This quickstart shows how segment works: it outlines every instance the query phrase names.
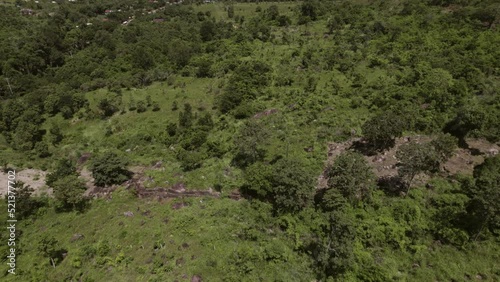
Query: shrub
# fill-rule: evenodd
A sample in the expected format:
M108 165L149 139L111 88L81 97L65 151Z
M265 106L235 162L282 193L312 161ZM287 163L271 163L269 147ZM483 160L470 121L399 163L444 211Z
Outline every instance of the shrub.
M63 178L56 180L52 185L54 193L54 196L57 202L56 208L62 210L81 209L85 203L85 198L83 195L86 189L84 182L75 175L70 175Z
M138 101L137 104L137 109L136 107L137 113L141 113L146 111L147 110L146 103L143 101Z
M393 146L396 137L400 137L405 127L406 123L402 117L392 112L386 112L376 116L366 122L362 127L363 136L366 141L376 150L382 150L387 149Z
M328 184L328 189L335 189L339 191L342 196L352 204L369 199L375 186L375 176L367 162L361 154L347 151L338 156L332 165L327 168Z
M91 162L90 169L92 173L94 180L94 184L101 187L116 184L120 184L127 180L131 177L131 173L126 169L126 160L114 153L109 152L97 157Z
M77 172L75 164L70 160L68 159L63 159L58 161L57 165L54 172L51 173L46 176L46 184L47 186L52 187L54 182L55 182L59 179L69 176L74 175L72 176L78 175Z

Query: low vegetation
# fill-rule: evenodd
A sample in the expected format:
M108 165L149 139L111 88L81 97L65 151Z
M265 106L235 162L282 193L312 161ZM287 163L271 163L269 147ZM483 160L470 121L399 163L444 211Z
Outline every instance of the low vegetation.
M451 0L248 2L106 0L102 1L0 1L0 165L4 171L30 169L47 172L44 189L16 180L16 276L8 273L7 256L2 254L1 281L460 281L499 281L500 225L500 135L499 64L500 60L499 5L494 1L469 1ZM1 243L0 253L9 254L10 246ZM0 243L8 241L8 232L0 232ZM469 169L449 169L458 163ZM0 209L8 210L4 201Z

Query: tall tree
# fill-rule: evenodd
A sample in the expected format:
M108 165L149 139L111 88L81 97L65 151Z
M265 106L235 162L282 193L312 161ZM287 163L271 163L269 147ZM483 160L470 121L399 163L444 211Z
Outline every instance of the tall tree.
M398 174L404 181L408 192L413 181L416 175L420 173L427 172L437 169L439 166L439 160L433 147L428 143L420 144L412 141L411 143L402 145L395 154L399 162Z
M315 189L314 180L314 175L307 168L303 162L297 159L290 159L284 158L277 161L272 167L272 181L274 200L277 211L281 213L291 212L292 213L297 212L309 206L312 202L313 194Z
M266 153L266 146L270 137L270 132L265 126L254 120L248 120L243 126L240 130L239 135L235 139L236 153L235 160L238 164L242 166L246 166L255 162L263 159Z
M489 228L492 231L496 230L497 233L500 229L500 154L494 157L488 158L481 164L475 167L473 174L475 181L475 185L471 185L467 192L471 200L468 210L479 224L476 237L482 232L485 227Z
M54 196L57 201L57 208L61 210L65 210L78 209L83 208L83 204L85 203L85 198L83 194L86 189L84 182L75 175L71 175L58 179L53 183L52 182L52 187L54 192Z
M480 108L476 106L476 107L463 108L459 110L457 114L453 120L452 120L445 126L444 131L451 134L459 139L459 145L463 147L468 147L464 139L472 133L470 132L478 131L482 129L487 116L485 112Z
M392 147L394 143L396 137L400 137L406 125L404 118L398 115L393 112L385 112L372 118L363 124L362 128L363 134L363 138L376 150L383 150Z
M347 151L338 156L332 165L327 168L328 185L328 189L335 189L339 191L343 197L345 197L351 204L355 204L361 201L367 200L370 198L372 191L375 187L375 176L367 162L361 154L354 152Z

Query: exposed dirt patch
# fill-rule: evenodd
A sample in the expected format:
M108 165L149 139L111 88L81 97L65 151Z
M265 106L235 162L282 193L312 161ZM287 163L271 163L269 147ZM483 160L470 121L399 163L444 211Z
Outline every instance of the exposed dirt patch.
M92 173L85 167L83 167L80 171L80 178L81 178L85 181L85 185L87 188L87 189L84 194L85 196L89 196L97 187L94 184L94 178L92 177Z
M28 185L36 191L34 193L38 195L44 193L44 192L50 195L53 190L45 186L45 180L47 172L41 170L33 169L26 169L24 170L20 170L16 171L16 181L21 181ZM0 196L6 194L8 190L8 174L0 170Z
M485 157L497 155L500 150L499 146L482 139L467 139L468 149L460 148L455 149L453 156L445 163L441 167L440 173L444 175L452 175L460 173L462 174L471 175L475 166L483 162ZM408 136L397 139L394 147L389 150L383 152L372 156L365 156L366 161L372 166L372 170L378 178L382 178L396 176L398 172L397 166L398 162L396 158L396 153L400 146L409 142L424 143L431 141L433 137L427 136ZM340 143L328 143L327 159L324 172L318 178L318 183L317 187L321 189L327 187L326 167L333 163L334 159L343 152L352 148L354 143L360 141L359 138ZM429 178L427 175L422 174L417 176L413 182L413 185L418 186L426 183Z

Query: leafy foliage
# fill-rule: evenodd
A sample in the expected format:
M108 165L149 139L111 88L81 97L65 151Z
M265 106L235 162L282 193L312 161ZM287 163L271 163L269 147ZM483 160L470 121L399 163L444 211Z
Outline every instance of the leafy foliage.
M354 152L345 152L337 157L332 165L327 168L326 174L328 178L328 189L334 189L339 191L341 195L347 199L352 204L362 201L368 201L375 186L375 176L371 170L371 168L367 163L361 154Z
M468 108L466 109L461 109L457 114L455 118L447 124L444 130L448 132L458 138L462 145L465 143L465 139L471 132L476 131L481 129L484 123L485 118L485 114L481 110L473 108Z
M471 202L468 210L473 214L476 220L481 223L481 228L486 226L496 233L500 228L500 180L500 156L497 156L486 159L484 163L479 165L474 168L474 173L475 185L471 186L468 192Z
M94 158L89 168L91 170L95 185L100 186L106 186L116 184L120 184L130 178L131 174L126 168L126 160L116 154L111 152L108 152Z
M37 210L48 204L45 199L33 196L34 189L24 183L20 181L16 181L13 186L15 188L16 198L16 214L18 219L24 219L36 214Z
M57 202L57 208L61 210L83 209L86 200L83 194L87 188L86 187L83 181L74 175L70 175L59 179L52 183L55 198Z
M269 83L269 72L271 72L271 67L264 63L259 61L244 61L239 64L234 71L229 80L223 94L219 98L219 108L221 112L226 113L240 105L242 102L255 99L259 94L263 87L267 86Z
M54 183L58 180L68 176L74 176L78 175L77 172L75 164L70 160L68 159L60 159L57 164L54 172L47 174L46 180L46 184L51 187L52 187Z
M433 147L428 143L421 144L414 142L402 145L397 152L396 156L400 163L399 164L398 173L400 177L404 180L408 189L409 189L414 178L417 174L425 172L429 172L435 170L439 163L437 157L434 152Z
M241 129L239 134L235 140L235 146L237 150L237 153L234 160L238 165L242 166L246 166L255 162L263 159L266 153L265 146L269 139L270 133L268 129L260 124L256 121L247 121Z
M401 137L403 131L406 125L404 119L400 116L392 112L385 112L376 116L364 123L362 127L363 135L364 139L376 150L383 150L391 147L394 145L394 141L396 137Z
M274 204L275 208L278 213L286 213L288 212L295 213L307 207L312 203L313 193L313 177L310 171L304 168L304 162L293 159L281 159L272 165L268 165L258 162L248 167L245 171L246 184L245 188L247 192L253 193L259 197L270 200Z
M1 277L7 281L63 281L186 280L184 274L210 281L393 281L460 281L474 278L497 281L498 230L495 161L490 160L475 168L474 177L451 175L441 166L452 154L470 151L475 162L480 162L484 151L467 148L466 138L485 138L493 143L500 139L499 52L498 5L493 1L410 1L335 1L203 3L189 0L178 6L160 1L105 0L49 3L28 1L3 1L0 22L0 157L3 166L47 168L63 159L77 159L83 165L89 152L97 155L89 166L100 185L120 184L130 176L120 156L125 153L131 164L146 167L144 186L184 184L187 190L216 188L221 197L185 198L159 203L134 197L118 185L110 198L93 200L88 210L82 194L84 188L72 162L59 163L45 181L54 189L53 198L39 198L24 184L17 202L24 211L16 236L19 274ZM371 156L363 157L351 152L341 155L325 172L325 144L363 138L354 148L369 155L389 149L401 134L435 136L429 143L403 145L397 155L399 175L392 178L417 187L405 197L400 197L400 183L388 182L390 190L374 189L372 169ZM412 179L419 173L428 173L429 182L424 187ZM326 189L317 189L316 177L323 186L324 172L331 178ZM245 198L235 202L229 198L238 198L238 187ZM169 240L162 240L165 228L169 230ZM3 231L0 240L7 242L9 234ZM104 158L108 151L123 152ZM7 246L0 246L0 253L8 253ZM457 138L462 148L455 152Z

